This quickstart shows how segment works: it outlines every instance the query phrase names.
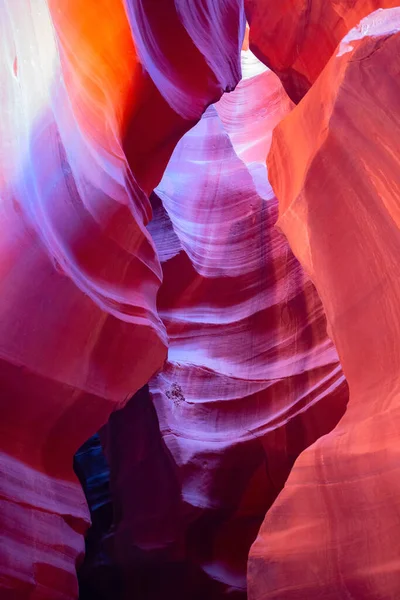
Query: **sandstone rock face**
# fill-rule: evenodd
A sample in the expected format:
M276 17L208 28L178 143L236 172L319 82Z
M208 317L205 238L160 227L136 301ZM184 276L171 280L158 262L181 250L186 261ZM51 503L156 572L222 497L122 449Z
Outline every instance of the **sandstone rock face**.
M0 595L2 599L62 600L77 597L75 564L83 549L83 534L88 524L88 510L71 466L76 449L106 421L111 411L125 402L164 363L167 341L165 329L156 311L156 297L162 274L152 239L145 227L152 214L147 194L158 183L175 144L210 102L216 100L225 88L234 86L239 77L239 32L244 28L241 8L236 0L221 2L221 11L213 8L213 17L221 29L215 43L228 47L214 63L196 49L202 43L194 37L191 19L178 14L168 31L173 38L175 28L194 50L184 55L172 74L174 94L159 90L155 72L168 67L175 57L168 57L167 66L153 52L151 67L146 71L136 53L135 42L145 61L149 40L134 40L123 1L33 0L4 0L0 10L1 78L0 145L1 230L0 379L2 394L0 421L0 448L2 465L0 527L4 540L0 552ZM196 53L196 66L206 74L197 83L196 108L187 115L172 97L191 91L188 64ZM141 18L141 32L153 30L153 17L137 2L129 6L130 23ZM170 12L176 3L163 2Z
M290 97L297 104L315 81L334 52L336 47L349 30L358 24L362 18L379 8L390 8L398 5L398 0L281 0L277 2L266 0L245 0L246 14L250 27L250 47L257 56L261 60L279 75Z
M285 233L295 253L316 285L326 312L330 334L335 343L350 389L349 407L336 428L299 456L282 492L268 514L249 555L249 600L336 599L345 598L395 600L400 594L399 569L399 482L397 477L399 445L398 320L400 227L399 213L400 139L399 81L400 63L400 8L373 13L346 37L316 83L304 99L275 130L268 162L270 179L280 202L279 226Z
M375 8L397 5L393 0L245 1L250 28L246 35L242 0L3 0L0 11L0 385L3 397L0 406L0 599L10 600L75 600L78 594L76 568L82 558L89 511L73 468L73 453L111 417L101 436L110 466L111 511L106 464L94 502L112 528L105 537L99 517L98 542L109 553L111 599L245 600L247 567L248 600L397 600L400 596L399 570L398 397L400 170L400 7L375 12L350 29Z
M327 339L325 315L314 287L292 254L284 237L274 227L277 216L277 201L268 182L265 160L274 126L293 108L277 76L260 64L250 52L242 52L243 78L236 90L208 109L199 123L179 141L153 199L154 217L149 227L163 266L163 281L158 298L158 310L169 336L169 355L163 370L148 383L161 429L162 445L151 431L141 453L148 483L140 484L137 478L138 433L127 435L134 419L115 414L109 425L116 449L110 456L111 473L118 472L113 482L113 496L126 507L116 522L115 551L125 566L126 598L133 596L132 565L137 554L152 573L164 571L162 588L167 597L217 600L229 593L234 598L245 598L247 554L265 513L281 489L295 459L303 449L334 427L344 411L348 392L333 344ZM146 583L147 598L159 598L160 590L151 575ZM159 496L153 494L155 472L163 483Z

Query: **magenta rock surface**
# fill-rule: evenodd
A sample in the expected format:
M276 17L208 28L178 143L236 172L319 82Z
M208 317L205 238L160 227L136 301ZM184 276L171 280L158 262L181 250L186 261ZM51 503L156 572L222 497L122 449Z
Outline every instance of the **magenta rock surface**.
M198 82L196 108L190 115L176 113L175 95L192 93L189 64L193 54L183 56L171 94L154 75L165 67L161 55L153 55L148 38L134 40L123 1L33 0L5 0L0 8L1 86L0 141L1 234L0 239L0 381L2 393L0 420L0 450L2 464L0 526L3 539L0 554L0 597L15 600L70 600L78 596L75 568L83 553L83 534L90 520L82 491L71 468L73 455L80 445L106 422L111 412L119 407L161 367L166 356L167 338L164 326L157 313L156 298L162 275L157 253L146 226L152 215L148 194L159 181L176 142L212 100L217 100L227 86L233 87L239 78L239 33L243 28L243 11L236 1L223 3L223 13L213 12L221 30L226 26L224 42L229 45L229 72L221 82L221 70L228 61L222 56L212 66L198 49L196 66L207 74ZM198 47L190 20L179 18L169 25L168 35L185 38L188 46ZM154 14L142 14L138 3L129 12L132 21L140 19L142 33L153 28ZM136 53L135 45L143 55L144 67ZM146 52L152 54L152 65L146 61ZM169 10L174 2L163 2Z

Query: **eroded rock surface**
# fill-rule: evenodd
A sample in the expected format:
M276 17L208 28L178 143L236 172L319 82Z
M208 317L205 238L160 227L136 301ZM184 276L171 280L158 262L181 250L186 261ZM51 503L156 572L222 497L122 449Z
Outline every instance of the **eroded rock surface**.
M398 320L400 227L399 213L400 139L399 83L400 59L400 8L373 13L346 37L316 83L304 99L275 130L268 162L270 179L280 202L279 226L285 233L295 253L316 285L326 312L329 332L335 343L351 392L347 411L335 429L301 454L294 466L284 489L267 515L249 558L249 600L335 599L344 598L395 600L400 594L398 555L400 551L398 508L399 485L397 476L399 445Z
M174 64L174 57L152 56L151 69L146 58L150 40L134 39L130 23L140 20L141 34L152 30L155 16L138 2L131 2L128 14L122 1L34 0L5 0L0 9L1 85L0 142L1 231L0 378L2 397L0 420L0 449L2 465L0 527L4 540L0 552L1 598L41 600L69 600L77 596L75 567L84 549L83 536L89 517L82 491L72 469L73 453L164 363L167 343L166 331L156 311L156 297L162 274L155 248L146 226L152 214L148 194L159 181L176 142L199 117L208 104L239 80L240 31L243 27L242 9L236 0L228 0L212 11L214 19L225 32L215 43L229 46L212 65L198 48L190 17L177 16L168 26L168 34L194 48L189 54L186 49L171 75L174 97L192 90L189 64L196 54L196 67L205 74L197 82L198 101L190 115L182 113L154 74ZM162 2L168 14L175 9L174 1ZM209 32L210 49L213 34Z
M250 47L257 56L261 60L279 75L287 92L294 102L298 103L318 77L344 36L365 17L377 9L394 7L398 5L398 0L281 0L277 2L269 0L245 0L246 15L250 25Z
M297 455L307 446L334 427L347 405L347 389L334 347L327 336L325 315L314 287L295 258L282 234L274 228L278 213L277 201L268 182L265 160L274 126L293 108L277 76L260 64L250 52L243 52L243 78L236 90L208 109L199 123L179 142L153 198L154 218L149 227L163 266L163 281L158 298L158 310L169 336L169 357L162 371L148 384L157 413L163 444L154 441L153 464L163 482L165 451L170 457L170 486L154 498L147 486L138 485L135 473L138 440L127 433L132 419L121 418L110 423L116 445L123 436L124 444L114 466L121 475L114 483L115 496L136 510L125 510L116 524L115 543L120 557L132 555L132 546L155 572L163 572L164 591L182 598L219 599L229 593L235 598L245 598L247 555L265 513L281 489ZM130 578L132 561L126 563L127 598L135 583ZM147 582L150 598L157 598L158 587ZM139 502L147 509L140 513Z

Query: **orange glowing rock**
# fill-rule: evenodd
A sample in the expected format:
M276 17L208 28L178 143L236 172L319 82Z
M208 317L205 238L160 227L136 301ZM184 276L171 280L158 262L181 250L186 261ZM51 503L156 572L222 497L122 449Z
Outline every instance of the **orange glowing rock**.
M267 515L249 556L249 600L341 599L346 598L395 600L400 595L399 562L400 544L398 499L400 492L397 470L399 465L399 382L398 367L400 328L398 313L400 290L399 252L400 248L400 105L400 9L374 12L345 38L317 81L304 99L275 130L268 162L270 178L280 203L279 227L284 231L295 253L316 285L326 312L329 332L335 343L350 390L350 401L345 415L334 430L301 454L295 464L284 489Z
M213 14L229 41L229 55L222 53L214 65L197 49L197 63L208 74L198 84L198 103L190 115L181 114L149 70L134 48L145 49L147 41L134 40L123 0L34 0L4 0L0 11L1 83L0 140L0 286L0 381L2 389L0 447L2 466L0 528L5 539L0 551L0 598L47 600L69 600L77 596L75 565L83 550L83 534L88 523L88 510L72 468L72 457L77 448L106 421L111 411L120 406L161 367L166 356L167 336L156 309L156 297L162 274L155 248L146 226L152 214L148 194L159 181L174 145L210 102L220 97L225 85L234 87L239 77L239 32L245 24L238 0L225 2L223 14L216 9ZM193 53L184 56L174 72L174 95L185 94ZM131 3L130 21L141 20L141 31L152 28L154 15L141 11L141 3ZM190 41L193 31L191 18L172 21L168 33L174 38L174 27ZM173 68L173 62L158 64L156 55L151 66L152 70ZM173 0L164 2L167 11L176 10ZM226 81L213 71L224 70Z

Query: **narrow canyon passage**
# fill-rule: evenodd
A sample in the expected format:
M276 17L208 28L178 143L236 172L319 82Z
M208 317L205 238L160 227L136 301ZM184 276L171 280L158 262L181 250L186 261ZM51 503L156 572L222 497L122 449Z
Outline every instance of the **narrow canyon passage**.
M398 450L399 446L398 408L400 205L400 2L389 0L84 0L1 0L0 17L0 600L396 600L400 599Z
M294 257L283 235L275 227L278 211L277 201L269 184L264 158L269 150L273 127L294 108L277 77L262 65L249 50L242 51L242 80L235 90L207 109L200 122L184 135L172 155L160 184L150 198L154 215L148 227L163 268L163 281L157 300L158 312L164 323L169 341L168 360L147 388L130 400L126 407L113 415L101 436L109 462L114 520L93 549L93 567L84 574L106 599L117 594L111 582L98 588L96 574L107 547L108 570L122 582L121 598L135 597L152 600L162 596L197 600L230 597L243 600L247 597L246 571L248 554L266 513L281 490L297 456L314 441L331 430L342 416L347 402L347 387L333 346L327 337L325 315L314 287Z

